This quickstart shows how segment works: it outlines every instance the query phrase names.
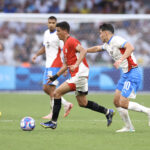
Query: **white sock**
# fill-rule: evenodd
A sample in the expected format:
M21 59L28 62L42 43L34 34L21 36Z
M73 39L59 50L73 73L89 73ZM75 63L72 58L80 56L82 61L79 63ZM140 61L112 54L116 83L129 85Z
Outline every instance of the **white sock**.
M68 106L68 104L69 102L62 97L61 98L61 103L65 106L63 107Z
M139 112L143 112L147 114L148 114L149 110L150 109L146 107L139 104L135 102L129 102L128 109L131 110L138 111Z
M65 106L63 107L68 106L68 102L62 97L61 98L61 103ZM51 101L50 99L51 111L52 112L53 112L54 100L54 99L53 97Z
M130 119L128 112L128 110L121 107L117 107L117 109L121 117L125 124L125 126L131 129L135 129L134 128Z
M53 97L50 101L51 110L50 113L53 112L54 100L54 99Z

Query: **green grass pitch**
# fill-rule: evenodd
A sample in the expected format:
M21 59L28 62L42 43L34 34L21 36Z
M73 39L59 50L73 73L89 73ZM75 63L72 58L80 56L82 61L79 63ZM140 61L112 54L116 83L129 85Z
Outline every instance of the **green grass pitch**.
M67 118L63 118L64 111L62 107L58 122L58 126L56 130L45 129L40 126L40 122L46 121L40 118L45 115L49 112L49 97L44 94L8 94L0 93L0 111L2 112L2 116L0 118L0 150L28 150L26 149L35 150L148 150L150 146L150 127L148 127L148 118L145 114L131 111L129 112L136 131L135 133L116 133L115 131L123 126L123 123L118 113L115 114L112 125L109 127L106 126L106 119L104 115L82 108L78 107L78 105L74 95L70 94L64 97L75 105L74 106L70 114ZM112 108L116 110L113 104L113 94L91 94L87 96L89 100L97 101L96 102L109 108ZM22 131L20 128L20 120L26 116L30 116L34 118L36 122L36 128L32 131ZM143 105L150 107L150 95L137 95L136 101Z

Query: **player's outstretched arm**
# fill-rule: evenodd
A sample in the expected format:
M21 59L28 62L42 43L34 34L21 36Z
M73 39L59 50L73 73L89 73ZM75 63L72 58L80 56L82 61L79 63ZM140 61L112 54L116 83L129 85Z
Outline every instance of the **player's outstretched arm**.
M45 52L45 47L43 46L32 58L32 62L35 63L36 58L39 56L44 54Z
M99 46L97 46L91 47L87 49L87 53L94 53L100 51L102 51L103 50L101 45Z

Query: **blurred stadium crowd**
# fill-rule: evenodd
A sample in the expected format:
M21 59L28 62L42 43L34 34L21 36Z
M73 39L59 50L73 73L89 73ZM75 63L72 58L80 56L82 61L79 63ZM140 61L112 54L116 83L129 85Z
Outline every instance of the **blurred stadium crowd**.
M148 0L14 0L16 1L10 0L1 0L0 3L0 12L11 13L87 13L115 13L126 14L141 13L145 14L146 13L150 13L149 7L150 6L146 5L150 3Z
M140 13L150 13L149 9L145 3L141 0L132 0L128 1L122 0L73 0L41 0L17 0L13 1L7 0L2 0L0 6L0 11L7 13L11 12L12 13L61 13L110 13L133 13L131 14ZM0 64L5 65L24 66L28 67L32 65L31 60L33 55L42 45L43 33L48 27L44 24L21 23L11 22L0 22L0 43L3 44L3 50L0 51ZM149 51L150 43L150 21L142 20L133 21L128 21L112 22L116 30L116 34L121 35L134 45L135 49L135 54L137 58L138 62L141 66L149 66L150 62L150 49ZM101 44L99 37L98 27L101 22L101 19L99 23L81 23L77 25L75 24L71 25L72 28L71 33L74 37L78 38L82 44L85 48L99 44ZM111 64L111 59L106 52L101 53L89 54L87 56L89 64L93 65L107 65ZM44 65L45 61L45 56L40 56L37 61L37 65Z
M4 23L0 23L0 42L3 43L4 49L0 53L0 64L7 65L14 65L19 66L25 63L29 63L26 65L32 65L31 63L31 59L34 53L42 46L43 34L44 30L47 29L47 26L43 24L17 23L10 23L6 22ZM126 21L122 22L114 22L113 25L115 26L116 30L116 34L123 36L135 46L135 55L137 56L138 62L141 66L148 66L150 63L150 49L149 51L150 43L150 21ZM73 28L72 27L71 34L75 37L77 37L85 48L98 44L102 44L99 38L99 34L98 29L99 24L91 23L80 23L80 24ZM88 62L91 64L103 65L110 64L111 60L107 53L103 52L99 53L87 54ZM44 62L45 58L43 57L39 57L38 60L37 65L44 65ZM88 30L91 29L93 30Z

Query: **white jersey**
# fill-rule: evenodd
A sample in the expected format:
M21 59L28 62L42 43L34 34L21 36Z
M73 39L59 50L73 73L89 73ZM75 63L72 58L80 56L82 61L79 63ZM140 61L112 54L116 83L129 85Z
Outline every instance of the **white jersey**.
M124 46L127 42L126 40L119 36L112 36L110 40L106 43L104 43L102 49L107 50L107 51L112 58L116 61L120 59L125 52L127 50L124 47ZM123 72L126 73L132 69L133 68L137 66L136 60L134 55L133 54L132 52L131 56L130 56L121 63L120 66L121 67Z
M49 29L45 31L44 36L43 45L45 46L46 62L46 68L53 67L60 67L58 68L62 67L62 53L61 48L62 50L64 43L63 45L63 41L59 40L58 35L57 37L56 31L52 32L49 31Z

